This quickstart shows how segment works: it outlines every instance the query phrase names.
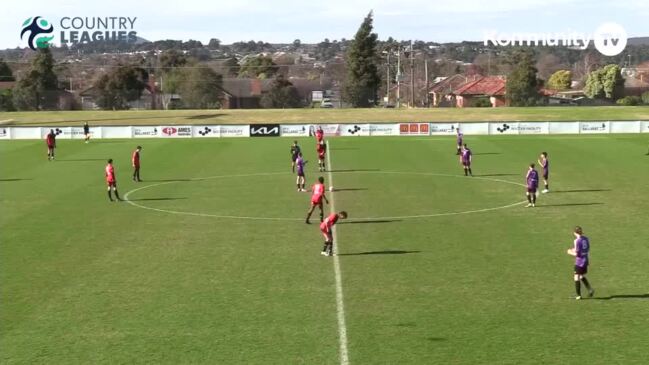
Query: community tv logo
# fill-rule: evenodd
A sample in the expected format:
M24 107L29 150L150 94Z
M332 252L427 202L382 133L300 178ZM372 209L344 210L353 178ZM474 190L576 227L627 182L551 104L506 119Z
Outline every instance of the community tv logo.
M498 46L561 46L583 50L587 49L592 41L593 45L602 55L609 56L614 56L623 52L627 44L628 36L625 30L621 25L614 23L604 23L596 29L594 33L573 32L531 33L503 33L496 31L485 32L483 42L485 46L491 45Z
M40 48L46 48L50 46L50 42L53 40L54 36L47 36L47 34L53 33L54 29L53 25L45 19L39 16L34 17L30 17L23 22L21 34L21 40L27 32L29 35L27 41L29 47L33 50Z

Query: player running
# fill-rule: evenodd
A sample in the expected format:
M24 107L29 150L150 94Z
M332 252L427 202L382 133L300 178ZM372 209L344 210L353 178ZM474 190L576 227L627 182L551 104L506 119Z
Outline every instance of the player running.
M463 167L465 176L469 176L467 175L473 176L472 173L471 167L472 157L472 152L468 147L466 143L462 145L460 156L460 162Z
M589 240L583 233L581 226L576 226L573 233L575 237L573 248L567 249L567 254L575 257L574 274L574 280L576 293L575 300L581 300L581 283L584 284L588 291L589 297L593 297L594 291L586 277L589 263L589 255L590 247Z
M310 218L316 206L319 207L320 213L320 221L322 222L324 218L323 203L322 204L323 199L328 205L329 203L325 193L324 177L318 177L318 183L313 185L312 190L311 205L306 217L305 223L310 225Z
M339 219L346 219L348 215L346 211L342 211L338 213L331 213L320 225L320 229L325 239L324 246L321 255L326 256L333 256L333 238L332 229Z
M298 153L297 159L295 161L295 165L297 168L297 176L296 180L297 190L299 192L306 192L305 187L305 179L304 166L306 162L303 158L302 153Z
M527 172L526 177L526 184L527 190L526 194L528 201L528 205L525 207L535 207L539 178L538 173L535 168L535 164L531 163Z
M114 201L111 194L111 188L113 192L114 191L117 201L121 201L122 200L119 196L117 189L116 179L113 164L113 160L108 158L108 163L105 168L105 175L108 188L107 188L110 201Z
M45 139L47 145L48 151L47 150L48 161L50 161L54 160L55 156L55 155L54 151L56 147L56 134L52 128L49 133L47 135Z
M543 169L544 189L541 193L548 193L549 191L549 161L547 157L548 156L547 152L542 152L538 161L537 161L542 168Z
M290 150L292 163L291 164L293 174L295 171L296 161L298 157L298 156L301 152L301 148L298 146L298 142L294 141L292 145Z
M457 137L457 150L456 155L460 155L462 150L463 140L463 133L461 133L460 128L458 128L456 129Z
M89 143L90 137L91 137L90 132L89 126L87 122L84 122L83 129L84 133L85 143Z
M136 150L132 153L132 166L134 170L133 175L133 181L139 182L143 181L140 178L140 153L142 149L142 147L141 146L137 146Z
M327 145L323 142L317 144L317 148L318 160L319 171L322 172L326 171L325 161L326 155L326 147Z

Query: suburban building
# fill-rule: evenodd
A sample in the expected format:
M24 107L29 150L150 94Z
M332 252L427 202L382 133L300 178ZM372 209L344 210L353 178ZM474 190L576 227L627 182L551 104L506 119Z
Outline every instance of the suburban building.
M466 107L473 106L478 99L488 99L492 107L501 107L506 105L505 95L506 83L506 78L503 76L480 76L476 80L467 82L449 94L455 98L455 107Z

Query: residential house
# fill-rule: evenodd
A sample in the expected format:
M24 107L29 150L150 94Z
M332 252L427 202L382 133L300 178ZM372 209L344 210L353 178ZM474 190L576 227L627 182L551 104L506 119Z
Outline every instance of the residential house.
M272 81L268 79L234 78L224 78L223 83L224 99L222 105L222 109L251 109L260 108L260 104L262 93L268 91L270 88Z
M477 100L487 98L491 104L492 107L500 107L506 105L505 95L506 83L506 78L503 76L482 76L473 81L468 82L458 88L450 94L454 97L456 107L472 107Z
M459 74L456 74L449 77L435 78L434 83L428 92L429 96L431 99L431 106L436 107L451 106L455 106L454 99L453 101L452 93L468 82L476 79L480 76L467 76Z

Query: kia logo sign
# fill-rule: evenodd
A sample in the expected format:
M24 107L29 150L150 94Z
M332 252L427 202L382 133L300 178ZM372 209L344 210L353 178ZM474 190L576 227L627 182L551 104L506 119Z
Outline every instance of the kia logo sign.
M256 125L250 125L250 133L251 137L275 137L280 136L280 124L258 124Z
M162 133L169 136L173 135L177 133L177 129L173 127L166 127L162 129Z

